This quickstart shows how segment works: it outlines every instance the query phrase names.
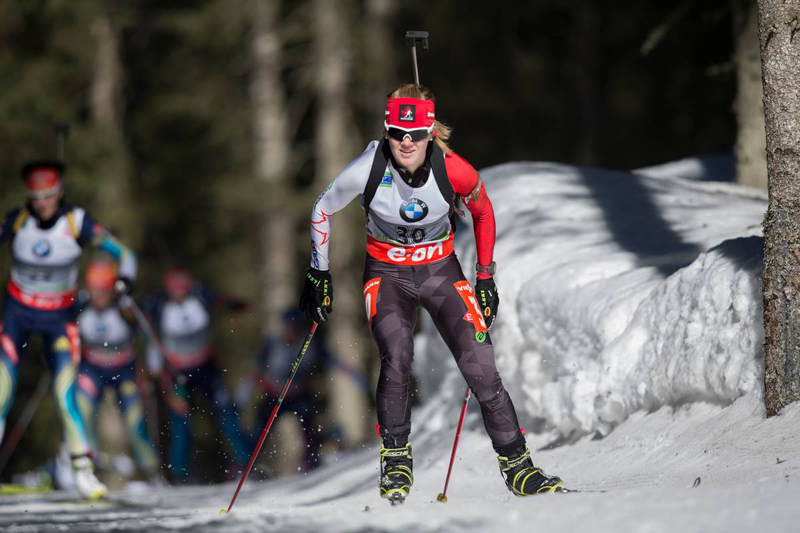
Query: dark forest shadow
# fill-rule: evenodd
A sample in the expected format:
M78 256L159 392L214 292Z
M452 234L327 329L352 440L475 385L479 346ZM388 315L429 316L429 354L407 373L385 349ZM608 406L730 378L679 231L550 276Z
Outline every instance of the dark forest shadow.
M672 229L667 221L663 219L649 192L644 186L641 179L633 175L588 168L577 168L579 176L591 193L597 205L601 208L607 225L616 243L625 250L636 254L638 267L655 267L665 278L689 264L703 251L696 245L684 242L679 234Z
M724 241L710 250L716 251L734 263L739 269L748 270L752 272L760 277L763 268L765 240L763 236L749 236L736 238ZM762 295L757 295L756 298L760 299Z
M702 166L702 175L696 178L698 181L713 182L727 182L732 183L736 181L736 172L735 159L733 154L716 154L699 158L700 165Z
M732 183L736 181L736 170L735 159L732 153L718 153L694 157L659 165L638 169L631 172L635 174L656 177L672 177L701 182L723 182Z

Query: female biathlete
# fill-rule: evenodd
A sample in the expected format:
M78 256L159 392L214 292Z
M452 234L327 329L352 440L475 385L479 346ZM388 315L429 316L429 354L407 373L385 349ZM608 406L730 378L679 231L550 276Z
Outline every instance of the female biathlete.
M115 282L118 293L129 293L137 268L135 255L114 238L82 209L65 203L62 179L64 167L58 162L35 162L24 166L22 176L26 183L28 201L26 205L11 212L0 227L0 242L10 240L13 262L4 300L0 336L0 442L17 383L19 365L24 357L29 337L34 333L41 334L45 344L45 359L53 376L54 394L75 473L76 488L82 496L93 499L105 496L108 490L94 475L88 436L76 402L75 385L80 357L79 331L75 321L76 288L79 264L83 249L88 245L101 249L112 256L119 264L119 277Z
M446 146L451 130L436 120L432 92L418 85L403 85L390 95L385 112L385 139L371 142L362 154L346 166L315 202L311 218L312 248L311 268L307 269L300 305L309 320L325 321L332 309L333 290L328 258L332 216L359 195L367 216L367 254L364 278L364 295L370 328L380 351L381 367L377 393L379 430L382 437L380 495L393 501L404 501L413 482L410 434L410 411L409 380L413 355L413 332L418 306L426 309L454 356L462 375L480 403L485 428L499 457L498 461L508 489L518 497L563 490L561 480L534 467L513 405L497 371L488 329L496 315L500 299L493 278L495 267L492 259L495 237L494 213L476 169ZM475 292L466 279L453 249L454 223L451 219L459 199L472 214L478 259Z
M114 290L119 271L115 263L98 256L87 265L85 280L87 297L77 318L81 338L82 358L79 369L76 397L86 428L88 437L96 459L101 452L98 436L97 419L105 388L114 389L127 431L127 440L136 461L142 472L155 484L162 483L158 474L158 457L154 446L147 435L143 404L136 377L134 338L136 331L136 319L132 309L135 302L127 295L118 296Z

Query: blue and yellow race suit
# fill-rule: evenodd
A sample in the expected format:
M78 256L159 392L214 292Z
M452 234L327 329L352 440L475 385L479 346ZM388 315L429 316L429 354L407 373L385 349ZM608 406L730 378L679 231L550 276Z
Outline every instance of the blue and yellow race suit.
M77 320L80 332L82 348L82 358L78 380L77 398L92 448L96 452L100 451L96 422L99 407L105 387L113 389L126 426L128 441L139 468L145 473L153 475L158 467L158 458L154 447L147 434L144 409L135 375L134 327L122 310L130 305L129 296L124 296L104 309L97 308L88 303L82 309Z
M48 221L40 221L28 207L12 210L0 227L0 242L10 240L13 263L4 301L0 334L0 441L4 433L6 420L17 385L19 365L25 354L25 348L32 333L39 333L44 339L44 358L53 376L54 393L67 445L73 457L91 453L87 435L76 401L76 380L80 356L80 341L78 328L75 322L75 307L79 262L84 247L90 245L109 253L118 261L120 277L135 278L137 265L135 255L116 240L81 208L72 207L62 203L56 215Z

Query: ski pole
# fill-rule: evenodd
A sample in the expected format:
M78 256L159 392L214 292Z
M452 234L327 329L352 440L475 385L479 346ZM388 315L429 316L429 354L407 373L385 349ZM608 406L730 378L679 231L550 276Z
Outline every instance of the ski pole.
M428 39L429 33L424 31L406 31L406 43L411 48L415 85L420 86L418 69L416 48L419 44L423 52L428 50Z
M259 440L251 456L239 482L231 501L227 509L221 509L220 513L230 512L249 473L272 425L277 415L279 409L288 391L299 366L310 344L316 330L318 326L318 322L313 322L309 332L303 345L292 365L290 374L286 383L277 401L263 430Z
M448 502L446 495L454 463L457 448L464 421L465 415L471 394L471 390L468 386L464 399L454 441L448 470L443 492L438 495L437 501L444 503Z
M0 473L3 472L32 419L40 404L47 392L50 382L50 375L46 373L41 376L34 392L22 412L7 440L5 445L0 453Z
M157 400L153 392L153 385L152 381L144 377L145 370L138 366L135 379L142 395L142 400L145 407L145 412L150 414L146 418L147 431L151 441L157 451L160 450L160 441L158 417L158 405Z
M183 385L187 379L171 363L167 356L167 352L149 321L133 298L129 298L130 304L130 308L133 313L135 318L141 327L162 355L164 361L170 374L176 379L179 385Z

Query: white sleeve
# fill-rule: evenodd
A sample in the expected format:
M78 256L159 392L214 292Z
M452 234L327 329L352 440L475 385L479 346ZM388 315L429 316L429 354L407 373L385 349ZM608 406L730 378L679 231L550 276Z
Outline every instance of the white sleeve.
M79 228L77 238L86 233L84 226L87 222L93 225L89 230L91 237L84 237L88 243L90 241L94 246L111 255L118 262L118 275L121 277L126 277L132 281L136 279L138 268L138 261L135 253L123 244L89 216L87 216L86 211L81 208L73 208L72 212L75 220L75 225Z
M320 270L329 270L328 254L329 248L332 216L345 207L355 198L364 192L379 141L372 141L361 155L349 163L335 178L317 199L313 207L311 217L311 232L312 244L311 267Z
M137 275L138 267L138 260L135 253L127 249L123 249L119 264L119 276L126 277L131 280L135 280Z

